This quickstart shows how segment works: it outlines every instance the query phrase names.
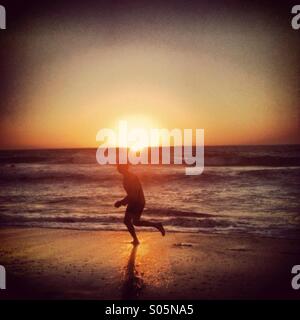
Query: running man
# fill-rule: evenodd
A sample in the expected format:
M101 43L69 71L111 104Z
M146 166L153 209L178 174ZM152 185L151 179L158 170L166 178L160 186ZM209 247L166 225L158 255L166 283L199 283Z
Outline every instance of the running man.
M130 172L128 164L118 164L117 167L118 172L123 175L123 185L126 192L127 196L121 200L115 203L115 207L117 208L128 205L125 212L124 223L133 238L132 245L138 245L139 241L136 235L134 226L140 226L153 227L159 230L164 237L165 231L162 223L157 223L149 221L145 221L140 219L145 206L145 199L142 187L140 182L137 176Z

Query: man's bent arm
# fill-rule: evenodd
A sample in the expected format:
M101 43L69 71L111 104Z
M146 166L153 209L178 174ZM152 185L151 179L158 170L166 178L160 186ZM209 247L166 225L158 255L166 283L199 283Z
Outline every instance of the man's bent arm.
M123 207L124 206L128 204L128 199L129 201L128 196L126 196L126 197L121 200L120 199L120 203Z

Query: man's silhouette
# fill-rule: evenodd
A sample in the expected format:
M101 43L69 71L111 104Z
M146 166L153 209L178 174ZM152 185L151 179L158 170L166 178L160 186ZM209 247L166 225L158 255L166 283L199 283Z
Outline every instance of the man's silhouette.
M129 231L133 238L133 244L138 246L139 242L135 230L134 226L142 226L153 227L159 230L164 237L165 231L162 224L149 221L140 220L145 204L145 200L143 190L140 182L136 175L130 172L128 164L119 164L117 167L119 173L123 174L123 185L126 192L127 196L121 200L115 203L115 207L118 208L121 206L127 206L125 213L124 223L127 227Z

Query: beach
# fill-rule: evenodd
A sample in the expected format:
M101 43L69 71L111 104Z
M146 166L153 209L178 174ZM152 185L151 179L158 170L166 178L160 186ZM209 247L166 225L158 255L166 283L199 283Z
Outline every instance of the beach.
M134 248L130 243L130 237L126 231L96 231L31 228L0 227L0 264L5 266L7 275L7 289L0 291L0 299L289 299L300 299L300 293L291 288L292 266L299 263L300 249L297 241L288 239L278 239L262 237L192 233L169 233L163 238L158 232L139 232L141 244Z

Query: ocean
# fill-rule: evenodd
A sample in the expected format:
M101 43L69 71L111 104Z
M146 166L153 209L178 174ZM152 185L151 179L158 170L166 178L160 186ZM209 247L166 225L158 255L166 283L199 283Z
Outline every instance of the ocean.
M162 221L168 232L191 232L253 235L279 238L300 239L300 145L295 145L279 146L227 146L205 147L205 166L204 173L198 176L185 176L185 167L180 165L138 165L131 168L138 175L143 186L146 199L146 207L142 218ZM124 208L114 209L114 202L125 196L122 184L122 178L113 165L100 166L96 161L96 149L55 149L51 150L0 150L0 226L17 226L91 230L127 230L123 224Z

